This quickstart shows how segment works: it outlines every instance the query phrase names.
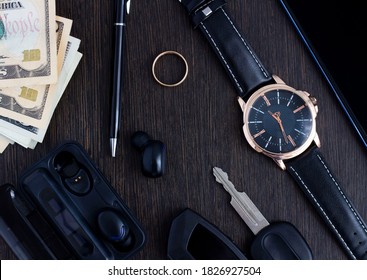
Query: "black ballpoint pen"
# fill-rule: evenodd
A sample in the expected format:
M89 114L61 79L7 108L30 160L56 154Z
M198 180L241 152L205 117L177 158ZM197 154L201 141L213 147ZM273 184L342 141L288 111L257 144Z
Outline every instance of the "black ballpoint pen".
M125 21L126 16L129 12L130 0L117 0L116 5L115 39L114 67L113 80L113 88L111 108L110 138L110 142L111 152L112 157L116 157L116 150L117 144L120 128L122 104L123 76L122 77L123 69L123 65L124 35L126 26Z

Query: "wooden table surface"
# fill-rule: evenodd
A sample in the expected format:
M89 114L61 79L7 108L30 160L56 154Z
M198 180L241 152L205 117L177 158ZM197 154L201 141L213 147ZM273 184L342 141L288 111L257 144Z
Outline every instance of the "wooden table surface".
M255 152L247 143L242 133L242 114L236 100L236 92L220 63L198 30L194 30L184 9L177 0L142 1L131 1L131 12L127 21L123 105L123 121L116 159L110 156L109 131L113 50L114 1L60 0L57 4L57 15L73 19L72 35L81 39L80 50L84 56L55 112L43 143L38 145L35 150L25 149L18 145L10 146L0 157L0 183L18 183L17 179L22 171L43 157L64 140L74 140L82 144L98 167L117 190L130 209L136 214L147 234L147 244L133 259L166 259L168 234L172 220L187 206L199 213L232 239L236 245L249 255L249 245L253 236L249 229L229 204L230 197L215 180L212 174L212 166L218 166L225 170L239 190L246 192L270 222L282 220L291 222L300 230L312 249L315 259L347 259L346 255L324 223L294 181L271 160ZM318 98L319 109L317 130L321 140L321 151L338 179L362 216L367 220L367 168L366 151L339 104L285 14L277 0L228 0L227 9L269 71L279 76L291 86L308 91ZM147 132L155 139L163 141L167 147L167 170L163 177L154 179L143 176L140 169L140 154L131 145L130 136L139 129ZM157 55L166 50L178 51L186 58L189 66L189 74L183 84L174 88L163 87L154 80L151 71L152 62ZM165 69L159 68L161 74L173 79L181 74L182 67L174 61L168 61ZM1 239L0 244L0 259L14 259L12 252Z

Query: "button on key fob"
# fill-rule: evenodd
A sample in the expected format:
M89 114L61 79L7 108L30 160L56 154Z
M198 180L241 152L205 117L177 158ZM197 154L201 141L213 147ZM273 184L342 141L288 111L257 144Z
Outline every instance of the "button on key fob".
M264 260L274 259L275 260L308 260L313 259L313 255L307 243L301 234L291 223L285 222L278 222L270 224L250 199L245 192L238 192L235 187L229 179L227 174L221 169L217 167L213 167L213 173L217 181L222 184L224 188L231 196L231 204L247 225L256 236L251 245L251 254L253 259Z

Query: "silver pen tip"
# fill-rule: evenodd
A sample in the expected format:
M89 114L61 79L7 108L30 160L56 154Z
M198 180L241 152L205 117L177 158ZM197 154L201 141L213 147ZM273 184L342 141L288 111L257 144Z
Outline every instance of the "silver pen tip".
M126 11L128 15L130 12L130 8L131 4L130 0L128 0L126 4Z
M110 142L111 152L112 157L115 157L116 155L117 139L115 138L110 138Z

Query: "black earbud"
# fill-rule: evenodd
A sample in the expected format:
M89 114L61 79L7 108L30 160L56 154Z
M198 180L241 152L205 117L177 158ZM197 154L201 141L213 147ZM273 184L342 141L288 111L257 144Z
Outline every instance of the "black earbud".
M75 194L80 195L84 195L88 193L91 189L91 182L88 174L86 170L80 166L74 156L70 153L65 151L60 153L55 157L54 161L54 165L55 169L59 174L68 189Z
M124 220L118 212L113 209L103 209L99 214L97 218L98 227L100 231L106 240L110 242L114 247L120 251L127 251L134 245L133 238L127 225Z
M133 134L132 139L132 144L134 147L142 152L142 156L141 165L142 171L145 176L155 178L162 176L164 174L166 165L166 147L164 143L158 140L152 140L150 136L146 132L138 131Z

